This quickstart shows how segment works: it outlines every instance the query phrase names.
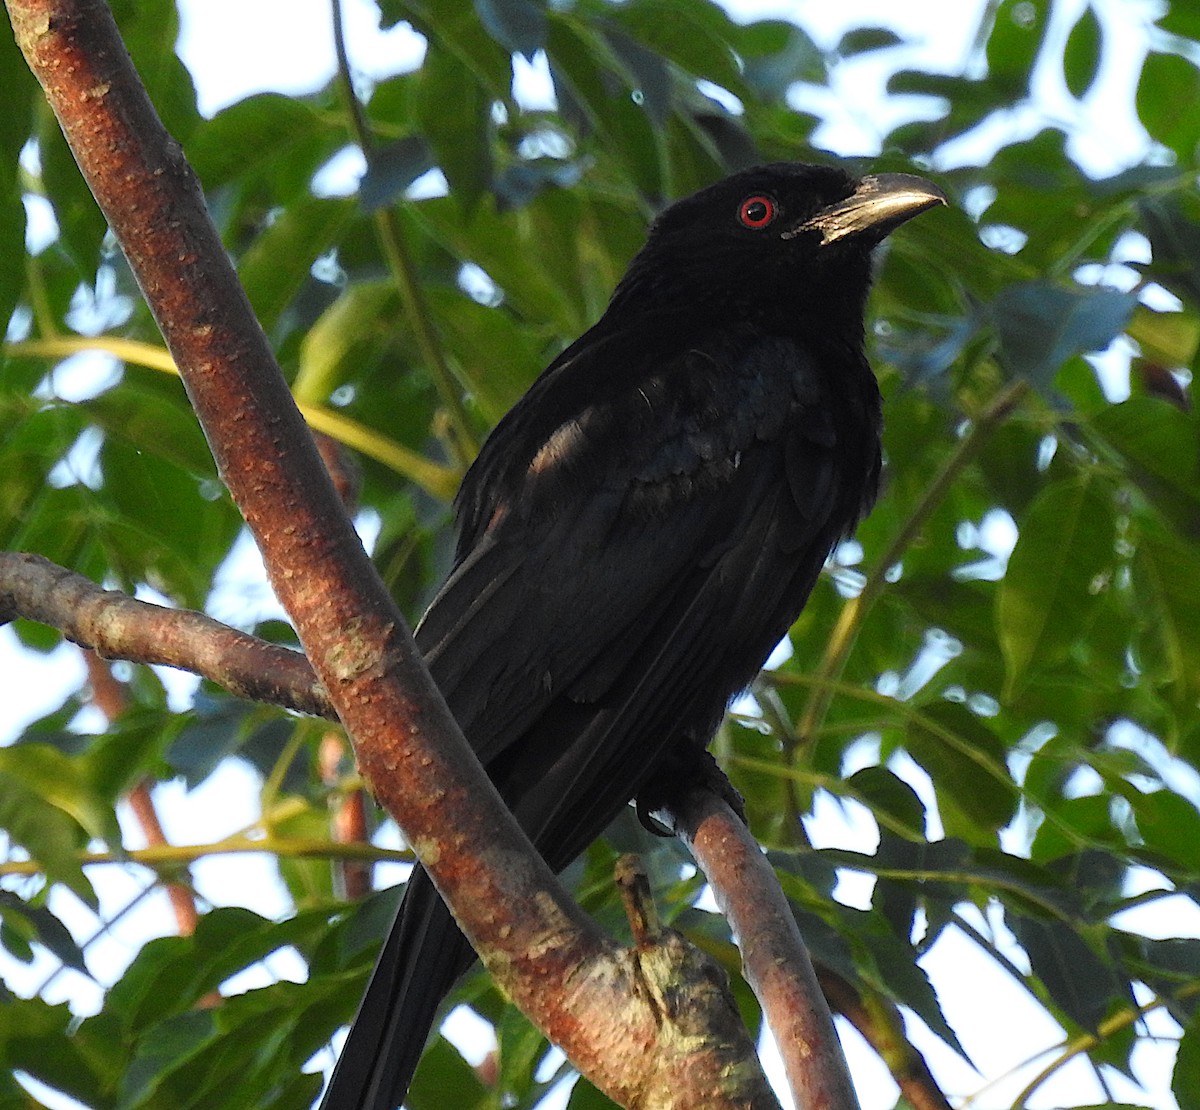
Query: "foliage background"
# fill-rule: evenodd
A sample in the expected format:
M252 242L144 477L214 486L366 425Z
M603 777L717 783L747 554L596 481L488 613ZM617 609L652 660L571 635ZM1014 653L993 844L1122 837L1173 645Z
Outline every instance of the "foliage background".
M1126 1082L1153 1030L1179 1041L1169 1086L1181 1106L1200 1106L1200 950L1194 910L1200 867L1200 446L1190 388L1200 335L1200 200L1196 197L1200 20L1192 4L1158 8L1003 0L982 10L974 49L958 73L906 68L896 32L865 25L820 48L799 21L737 22L706 0L581 0L547 7L532 0L379 0L384 25L407 21L428 43L416 67L362 83L359 119L338 80L309 96L256 95L204 119L188 72L174 52L179 15L167 0L112 5L153 99L197 171L253 304L313 422L352 446L362 466L361 523L389 585L414 619L447 568L449 501L463 458L551 356L595 318L658 206L739 166L763 159L816 157L839 90L866 56L884 65L887 133L864 167L931 172L958 206L915 222L889 243L872 303L872 354L887 401L886 496L819 585L783 659L728 721L716 744L776 862L816 958L855 986L902 1064L905 1018L915 1038L963 1050L920 961L941 938L966 937L1062 1029L1006 1100L1045 1106L1040 1070L1085 1060L1099 1081L1073 1080L1077 1104L1136 1097ZM120 799L144 779L200 785L230 759L261 775L261 815L245 836L272 850L296 911L279 923L230 906L204 913L194 936L156 939L132 956L91 1016L0 988L0 1105L31 1105L12 1071L27 1073L93 1107L308 1106L321 1082L299 1070L350 1015L394 895L347 906L337 893L330 809L358 785L347 760L333 776L318 766L324 727L235 701L204 685L182 709L153 671L129 668L126 710L98 737L78 726L92 693L83 686L0 751L0 822L8 836L0 900L0 940L8 968L47 955L81 972L94 930L63 927L66 902L99 908L92 856L123 850ZM0 34L0 318L9 322L0 379L0 527L5 548L35 551L109 586L203 609L242 532L175 379L162 372L161 342L10 36ZM462 995L500 1040L496 1084L487 1087L448 1041L438 1040L410 1101L418 1109L453 1088L456 1105L534 1105L563 1074L539 1037L477 976ZM615 850L633 845L645 853L674 922L736 969L736 956L680 851L620 823L568 876L588 908L621 929L608 875ZM1099 92L1131 10L1149 29L1128 109L1144 130L1141 156L1095 180L1080 167L1080 117ZM799 822L834 799L878 830L865 851L815 847ZM243 970L290 945L307 976L196 1005ZM328 195L319 172L350 145L365 148L368 169L354 195ZM547 68L555 95L549 107L513 95L514 56ZM97 346L115 356L110 372L80 390L64 358ZM205 843L130 876L140 889L213 849ZM57 230L27 253L23 199ZM18 621L23 651L49 652L57 635ZM1070 110L1046 117L1033 94L1049 81ZM965 1087L957 1069L950 1094L992 1104L985 1077ZM258 632L287 642L287 629L268 621ZM572 1106L601 1102L579 1083ZM1168 1081L1142 1075L1159 1101Z

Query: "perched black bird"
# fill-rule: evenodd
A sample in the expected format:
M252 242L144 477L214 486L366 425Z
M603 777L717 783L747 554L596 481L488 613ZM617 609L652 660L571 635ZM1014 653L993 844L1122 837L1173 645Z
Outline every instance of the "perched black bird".
M459 724L513 812L554 869L565 868L668 763L675 779L698 765L729 698L749 682L800 612L831 549L850 532L875 499L880 468L880 395L864 354L864 314L872 248L904 221L945 200L938 188L915 176L891 174L854 178L839 168L788 163L742 171L664 210L596 325L558 356L489 437L457 496L460 534L455 567L416 631L417 643ZM322 1105L325 1110L395 1110L402 1100L441 1000L474 955L424 872L414 872Z

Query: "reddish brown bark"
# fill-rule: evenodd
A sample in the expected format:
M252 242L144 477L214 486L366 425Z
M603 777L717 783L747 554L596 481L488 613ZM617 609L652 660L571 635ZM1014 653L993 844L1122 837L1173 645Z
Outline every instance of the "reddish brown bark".
M711 885L720 908L739 943L746 977L759 1000L781 1054L797 1104L809 1110L856 1107L857 1100L831 1017L793 915L769 863L746 826L725 800L712 793L691 791L674 814L679 835L684 838Z
M204 208L197 182L145 96L105 5L96 0L7 0L18 43L43 86L77 160L130 263L171 351L226 482L261 549L273 585L354 743L361 769L404 832L496 977L518 1003L604 1091L629 1106L765 1106L774 1103L751 1052L699 1038L700 1007L678 1014L657 1004L644 985L658 981L657 971L621 953L566 896L503 805L477 763L415 652L410 635L357 540Z
M304 655L250 636L194 611L168 609L101 588L86 578L33 554L0 552L0 621L21 617L42 622L61 631L69 639L103 657L176 667L206 677L237 696L278 705L319 716L336 717L325 692Z

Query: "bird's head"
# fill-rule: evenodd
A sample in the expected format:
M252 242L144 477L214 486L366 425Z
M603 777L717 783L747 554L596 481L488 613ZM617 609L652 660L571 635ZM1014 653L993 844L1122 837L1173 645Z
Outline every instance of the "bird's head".
M870 253L889 233L909 219L947 200L939 188L922 178L902 173L855 177L838 167L781 162L739 172L666 208L652 226L647 241L614 296L613 307L621 311L699 312L714 324L729 319L759 320L773 327L803 327L806 320L829 323L829 312L860 321L870 278Z

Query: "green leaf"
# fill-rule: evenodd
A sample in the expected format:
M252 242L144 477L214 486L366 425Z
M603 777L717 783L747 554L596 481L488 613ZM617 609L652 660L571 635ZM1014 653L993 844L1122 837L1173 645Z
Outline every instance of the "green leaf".
M1193 708L1200 693L1200 597L1195 586L1200 580L1200 554L1193 544L1185 543L1160 529L1148 528L1139 538L1134 563L1134 583L1145 614L1145 641L1156 646L1157 663L1150 672L1158 682L1169 684L1171 697L1179 705Z
M1148 850L1193 874L1200 873L1200 813L1193 804L1180 795L1165 789L1146 794L1134 793L1130 796L1138 829Z
M331 395L356 368L386 345L398 311L397 296L392 282L381 282L350 284L308 330L301 341L299 368L293 382L293 392L298 402L325 405Z
M745 86L730 44L732 36L729 17L717 5L698 0L633 0L611 9L611 16L637 41L675 64L687 73L713 82L738 95L744 95Z
M530 58L544 46L547 22L544 3L534 0L474 0L474 7L483 25L497 42L513 53L520 53Z
M985 721L959 702L941 702L927 707L907 722L904 742L910 753L929 773L937 791L947 831L970 842L993 843L992 834L1010 821L1015 813L1018 798L1006 768L1004 746Z
M239 278L264 329L271 334L293 299L311 279L311 268L318 259L332 248L354 213L353 201L333 198L302 197L282 211L257 237L241 256L238 265Z
M489 1093L481 1081L476 1071L453 1045L442 1036L436 1036L426 1048L405 1099L405 1105L412 1110L443 1110L447 1091L453 1091L456 1105L468 1110L475 1106L487 1106Z
M986 44L989 83L993 86L992 99L997 100L1003 97L1017 99L1027 94L1034 66L1041 49L1043 36L1048 25L1049 4L1032 3L1027 0L1002 0L995 10L994 23Z
M434 159L428 144L421 136L408 136L367 153L368 167L360 182L359 199L365 211L371 212L392 202L419 177L433 167Z
M847 785L876 812L887 815L907 835L915 840L924 841L926 826L926 815L924 805L915 791L891 771L881 766L871 766L857 771L847 781Z
M1187 163L1193 159L1200 136L1200 122L1195 113L1180 110L1180 105L1195 102L1200 95L1200 68L1190 60L1173 53L1150 52L1143 64L1136 97L1138 116L1151 137L1174 151Z
M1200 444L1194 419L1173 405L1154 397L1134 397L1120 404L1106 407L1093 418L1091 425L1124 459L1126 476L1184 535L1192 534L1200 517L1200 491L1193 476L1200 472Z
M0 335L5 331L24 282L25 209L21 198L19 156L34 127L33 109L37 85L13 37L4 33L0 38L0 88L4 88L4 110L0 115Z
M834 49L834 53L842 57L849 57L902 45L904 41L896 32L888 28L878 27L855 27L846 32Z
M1188 1023L1180 1040L1171 1082L1171 1088L1181 1108L1200 1106L1200 1013L1197 1013Z
M1104 349L1123 331L1137 303L1136 295L1100 288L1066 290L1045 282L1030 282L1007 287L998 294L992 304L992 315L1001 345L1002 356L1011 373L1029 378L1042 389L1047 388L1062 364L1073 355Z
M1094 1032L1107 1013L1111 1002L1122 995L1121 987L1110 963L1099 956L1072 927L1057 920L1040 920L1010 912L1005 919L1029 957L1033 970L1066 1016L1083 1028Z
M24 901L11 891L0 890L0 918L3 922L4 944L11 952L16 939L23 943L24 952L19 958L30 963L34 955L27 942L34 940L68 967L90 977L82 951L66 926L48 909Z
M277 94L261 94L244 99L226 108L197 129L184 148L189 161L208 191L234 183L248 175L253 179L271 178L280 200L307 196L311 174L345 139L312 105Z
M201 120L196 101L196 94L190 73L174 52L180 30L178 9L174 0L114 0L111 7L124 43L164 125L173 138L182 143L186 142Z
M76 408L109 435L119 437L134 449L174 465L197 477L216 479L216 470L210 450L178 379L169 379L155 372L143 371L139 368L128 374L119 387L77 403Z
M72 1032L76 1020L66 1003L51 1006L38 999L22 1000L8 996L0 1010L0 1073L25 1072L56 1090L80 1100L84 1105L111 1105L110 1101L98 1102L97 1098L111 1092L113 1080L122 1065L123 1048L115 1036L108 1041ZM19 1103L6 1103L14 1108L32 1106L26 1094Z
M1086 474L1047 485L1019 521L1019 536L997 596L996 620L1006 668L1005 698L1013 698L1031 669L1047 668L1064 660L1088 624L1093 611L1092 598L1114 563L1115 528L1111 501L1100 482Z
M490 425L496 423L526 390L543 367L545 359L544 349L527 327L522 327L504 307L487 307L459 293L446 290L430 290L429 301L437 316L439 333L462 369L462 375L470 385L471 395Z
M782 99L790 87L800 80L823 85L827 78L824 54L804 29L792 22L783 20L758 20L739 29L737 47L743 61L746 80L759 96L768 100Z
M1063 72L1068 89L1076 99L1082 99L1095 81L1103 51L1103 31L1099 20L1090 2L1074 24L1068 37L1063 56Z
M91 890L82 877L75 854L83 845L82 833L113 845L121 844L120 830L113 807L96 793L82 763L45 744L23 744L0 750L0 823L58 878L71 881L73 890Z
M453 195L469 208L479 200L489 185L492 177L491 148L491 117L492 99L471 70L447 50L431 44L420 72L414 106L419 126L448 182Z
M1200 299L1200 200L1189 191L1179 193L1145 196L1138 201L1137 208L1141 226L1151 243L1153 258L1144 270L1195 309Z
M1114 830L1111 812L1111 798L1107 795L1089 795L1067 799L1036 797L1046 814L1030 848L1030 858L1040 863L1056 860L1078 851L1083 843L1108 843L1117 848L1124 848L1124 839ZM1062 761L1054 761L1060 770Z

